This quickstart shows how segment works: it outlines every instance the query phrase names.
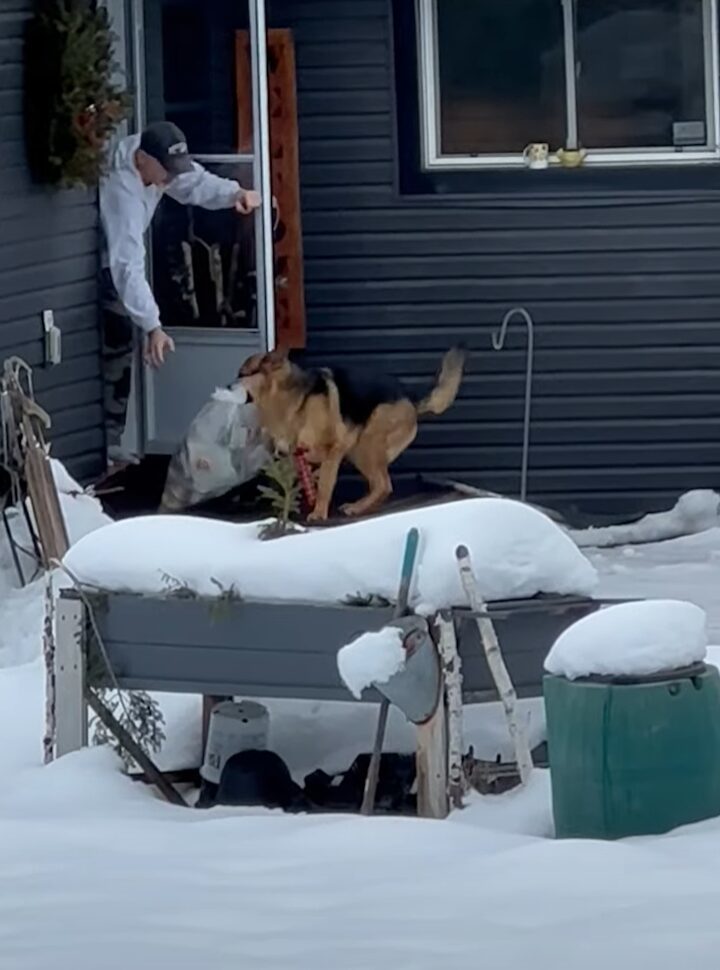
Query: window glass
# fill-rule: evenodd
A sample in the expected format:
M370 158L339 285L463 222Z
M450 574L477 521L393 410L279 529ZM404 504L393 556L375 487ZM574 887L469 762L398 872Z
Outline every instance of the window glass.
M578 119L580 142L587 148L665 148L707 145L706 125L705 62L703 39L703 0L579 0L577 7L576 53L578 72Z
M152 255L153 287L164 325L168 327L251 328L256 326L256 295L254 219L231 210L213 210L181 205L166 195L159 206L152 224ZM208 170L223 177L232 178L246 186L253 184L251 166L239 163L227 164L205 164Z
M188 3L184 0L164 0L158 4L146 4L147 82L148 115L151 119L166 118L176 123L186 134L191 151L195 154L228 154L238 152L238 84L235 41L236 30L248 30L247 3L228 0L220 2Z
M559 0L439 0L436 4L437 28L437 56L439 64L439 146L441 155L459 155L521 153L530 142L550 143L551 148L561 147L565 142L566 111L562 6Z

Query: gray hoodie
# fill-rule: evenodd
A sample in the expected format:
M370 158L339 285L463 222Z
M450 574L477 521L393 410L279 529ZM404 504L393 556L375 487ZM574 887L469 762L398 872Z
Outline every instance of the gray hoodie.
M112 153L108 173L101 181L99 191L100 218L104 236L103 266L109 269L120 300L132 321L146 333L161 326L159 310L146 275L145 234L164 193L181 204L213 209L233 208L242 189L238 182L216 176L194 162L192 171L175 177L166 187L144 186L135 164L135 155L140 143L140 135L132 135L121 139Z

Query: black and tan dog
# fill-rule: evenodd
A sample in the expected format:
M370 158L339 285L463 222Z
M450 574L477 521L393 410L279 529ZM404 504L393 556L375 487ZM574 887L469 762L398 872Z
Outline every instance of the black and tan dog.
M428 414L442 415L455 400L462 379L465 351L457 346L446 353L434 385L428 394L417 400L398 379L343 368L306 370L289 361L286 352L279 350L250 357L240 369L239 376L258 409L260 423L279 451L288 453L304 449L308 462L319 467L316 506L308 517L312 520L326 520L341 461L345 459L352 463L368 482L369 493L358 501L342 507L346 515L362 515L384 502L393 491L388 467L410 444L416 436L418 418Z

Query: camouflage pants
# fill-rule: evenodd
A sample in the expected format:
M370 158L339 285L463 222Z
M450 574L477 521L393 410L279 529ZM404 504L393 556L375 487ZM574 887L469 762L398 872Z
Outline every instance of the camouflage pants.
M109 271L104 268L101 278L102 346L104 389L104 403L108 456L113 459L119 451L121 439L124 431L131 385L133 350L133 325L117 295Z

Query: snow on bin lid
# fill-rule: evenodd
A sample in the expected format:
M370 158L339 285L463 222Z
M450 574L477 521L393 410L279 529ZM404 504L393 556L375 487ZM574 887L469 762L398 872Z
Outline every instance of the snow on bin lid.
M691 665L705 659L707 646L706 615L704 610L689 602L670 600L648 600L614 605L580 619L559 636L546 658L545 669L552 674L572 679L594 675L609 676L646 676Z
M258 524L238 524L188 516L145 516L118 521L85 537L66 553L65 564L81 582L105 589L150 594L168 592L168 576L199 595L217 597L222 590L234 589L242 598L337 603L352 597L380 596L395 601L406 535L410 527L418 527L421 536L416 580L411 591L410 604L425 603L437 608L467 603L458 574L454 548L463 542L470 550L481 593L487 601L530 597L541 594L591 595L598 579L594 568L565 533L541 512L510 499L469 499L387 515L334 528L326 528L267 541L257 540Z

